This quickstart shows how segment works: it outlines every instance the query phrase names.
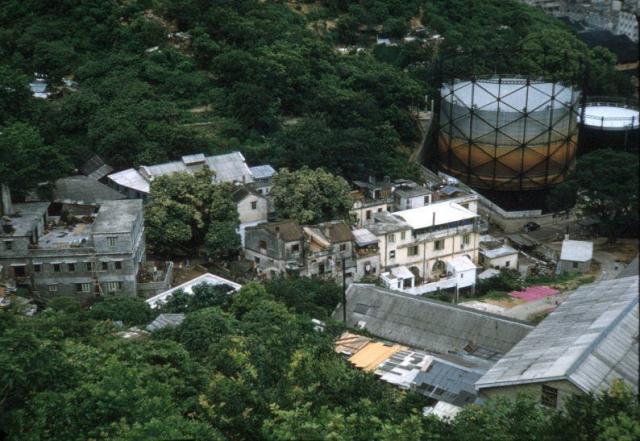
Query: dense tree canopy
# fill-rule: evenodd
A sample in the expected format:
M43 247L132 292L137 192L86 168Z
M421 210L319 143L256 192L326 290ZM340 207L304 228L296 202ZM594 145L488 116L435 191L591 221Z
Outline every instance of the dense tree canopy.
M6 440L126 440L137 441L173 439L217 441L228 440L400 440L485 440L600 441L637 439L640 429L640 405L628 389L616 384L610 393L595 397L586 396L570 400L565 411L558 412L538 405L524 396L514 400L491 400L484 404L468 406L450 423L421 415L422 407L430 403L425 397L393 387L349 365L333 350L333 341L343 328L329 320L323 332L315 330L306 309L313 305L322 309L335 302L335 287L327 284L314 289L315 281L281 279L271 282L266 288L253 282L220 303L216 292L198 288L182 325L154 332L151 336L125 339L117 335L122 328L113 324L116 319L142 327L155 316L133 299L108 299L85 311L69 298L55 300L42 312L31 318L12 311L0 310L0 435Z
M274 185L271 192L277 216L286 219L293 219L302 224L311 224L320 222L347 218L353 202L349 194L350 188L347 182L342 178L320 169L312 170L305 167L293 172L285 168L281 170L274 180Z
M599 222L599 227L604 235L612 242L618 237L637 232L638 226L639 207L638 203L639 169L638 156L630 153L608 149L594 151L579 158L577 162L576 171L566 181L554 188L549 196L549 203L552 209L566 209L575 206L582 216L594 216Z
M197 248L205 243L208 256L226 256L238 250L240 243L236 230L239 220L236 206L232 198L233 183L216 184L212 182L212 172L206 168L194 174L178 173L162 176L154 180L151 185L150 201L145 207L146 237L151 247L156 251L162 253L174 253L178 247L188 247Z

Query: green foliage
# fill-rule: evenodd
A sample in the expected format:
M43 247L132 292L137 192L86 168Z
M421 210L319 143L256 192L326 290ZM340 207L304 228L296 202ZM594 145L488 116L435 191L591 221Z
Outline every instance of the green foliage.
M520 290L524 285L520 273L516 270L504 268L501 268L499 274L490 278L477 281L476 288L476 296L483 296L493 292L510 292L516 290Z
M103 300L93 305L90 310L89 316L96 320L104 320L121 321L128 325L137 325L149 323L154 315L149 306L143 299L137 297L125 296L108 296Z
M553 189L549 196L549 204L553 207L568 207L575 201L576 207L583 215L596 217L599 221L599 227L606 236L612 241L621 236L637 231L638 225L638 156L629 153L607 149L602 149L589 153L578 159L576 170L567 180Z
M342 296L342 287L336 284L335 282L312 278L277 278L269 281L265 284L266 291L270 294L277 300L285 304L297 313L306 314L315 318L324 320L330 315L341 300Z
M231 302L232 288L225 285L212 285L204 282L197 285L192 288L193 294L190 295L181 290L174 291L162 307L162 311L166 313L179 313L190 312L209 307L217 307L226 310Z
M293 219L302 224L309 224L338 219L346 219L352 204L349 185L343 178L337 177L321 169L312 170L305 168L292 172L285 168L281 170L274 180L274 185L270 193L278 216L285 219Z
M207 254L211 256L226 257L236 252L239 247L239 239L235 231L239 222L236 206L232 198L232 184L228 183L216 184L212 183L212 174L207 168L195 174L179 173L162 176L154 180L151 186L150 201L145 207L145 214L147 241L155 251L170 254L175 252L177 247L197 247L205 244Z

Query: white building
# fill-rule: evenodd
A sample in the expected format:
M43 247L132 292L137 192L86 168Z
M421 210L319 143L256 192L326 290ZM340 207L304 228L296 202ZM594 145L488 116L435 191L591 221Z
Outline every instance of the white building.
M382 269L390 270L394 268L404 266L415 276L414 284L419 286L423 282L434 282L446 277L449 272L447 264L453 262L456 257L465 256L472 262L478 262L479 235L477 229L478 214L454 202L444 201L413 209L391 213L378 213L375 217L375 223L368 229L379 238L380 264Z
M593 242L572 240L565 239L562 244L560 259L557 265L556 272L561 275L564 272L579 272L583 273L589 271L591 266L591 262L593 255Z
M493 269L508 268L516 270L518 269L518 258L519 252L515 249L490 235L483 235L480 239L479 263L486 269Z

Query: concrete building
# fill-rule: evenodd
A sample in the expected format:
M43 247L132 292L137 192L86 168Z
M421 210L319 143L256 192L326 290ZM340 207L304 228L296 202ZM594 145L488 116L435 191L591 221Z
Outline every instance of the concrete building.
M506 268L516 270L518 269L518 261L519 251L490 235L482 235L480 238L479 263L486 269L495 269Z
M578 272L582 273L590 271L593 254L593 242L572 240L565 239L562 244L561 254L556 269L557 274L561 274L564 272Z
M322 223L314 226L304 226L303 230L305 234L304 265L301 275L310 277L314 276L339 281L342 277L342 262L345 261L345 276L348 281L354 280L355 272L355 265L353 259L353 236L349 227L342 220Z
M19 287L26 288L39 297L48 297L62 294L85 296L114 293L135 295L137 288L137 274L145 258L144 224L141 200L102 201L96 212L81 218L71 217L65 220L48 214L49 202L14 204L12 217L4 217L0 234L0 263L10 268L7 276Z
M379 239L367 229L356 229L351 231L354 238L353 248L356 265L356 280L361 280L366 276L378 276L380 267L379 247L378 245Z
M410 181L397 181L393 194L394 204L394 208L396 211L407 210L422 207L433 202L433 191L423 186L418 185L414 182Z
M394 188L387 176L383 181L377 181L374 177L370 177L368 181L354 181L353 184L357 189L351 193L354 203L352 208L350 214L354 221L354 226L358 228L364 227L373 223L373 217L375 213L386 212L392 210L393 200L392 193Z
M144 198L149 194L151 182L157 177L181 172L193 174L200 170L207 168L214 173L213 182L234 182L244 184L253 183L256 179L247 165L244 156L239 152L232 153L205 157L205 154L195 154L182 157L180 161L175 161L167 163L149 166L141 166L137 169L132 168L108 175L107 180L108 184L125 195L132 198ZM260 189L269 188L269 184L265 184L269 172L259 169L258 185Z
M519 394L526 394L552 408L561 408L570 396L601 392L609 389L617 381L626 382L636 394L638 390L638 276L604 281L580 287L492 367L475 385L481 394L489 398L504 396L513 397Z
M245 228L245 239L244 250L246 259L253 261L258 274L263 274L270 278L280 274L301 275L305 267L304 256L305 237L304 232L298 223L292 220L285 220L277 222L266 223L251 227Z
M249 168L251 175L253 179L253 186L256 188L257 192L265 196L269 194L273 185L273 179L277 173L275 169L270 165L261 165Z
M472 262L477 262L478 257L479 237L477 229L477 214L452 201L444 201L413 209L391 213L378 213L369 229L379 240L380 258L381 268L386 270L401 266L407 267L420 281L433 282L447 275L447 263L459 256L466 256Z

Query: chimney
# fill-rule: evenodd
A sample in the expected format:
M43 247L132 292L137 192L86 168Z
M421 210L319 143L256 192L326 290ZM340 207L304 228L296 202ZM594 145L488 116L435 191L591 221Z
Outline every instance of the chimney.
M432 226L435 226L436 224L436 214L435 210L432 214Z
M569 234L565 234L564 236L564 240L569 240L570 238Z
M0 186L1 193L0 208L0 215L7 216L13 214L13 210L11 198L11 194L10 189L8 185L3 182Z

